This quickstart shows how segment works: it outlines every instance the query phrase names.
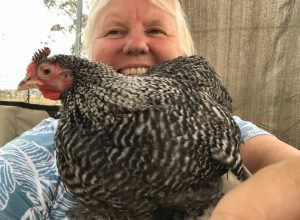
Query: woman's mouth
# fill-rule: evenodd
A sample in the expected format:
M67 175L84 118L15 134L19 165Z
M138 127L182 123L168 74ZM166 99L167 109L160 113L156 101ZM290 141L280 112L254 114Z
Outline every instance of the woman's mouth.
M127 75L141 75L147 72L148 68L144 67L134 67L130 68L125 68L118 71L119 72L122 74Z

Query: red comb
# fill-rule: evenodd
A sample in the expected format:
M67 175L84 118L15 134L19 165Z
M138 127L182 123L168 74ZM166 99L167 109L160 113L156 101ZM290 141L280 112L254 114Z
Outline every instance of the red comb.
M46 47L42 48L44 49L40 49L36 52L34 54L32 58L32 61L36 63L38 63L44 59L48 57L51 52L50 48Z

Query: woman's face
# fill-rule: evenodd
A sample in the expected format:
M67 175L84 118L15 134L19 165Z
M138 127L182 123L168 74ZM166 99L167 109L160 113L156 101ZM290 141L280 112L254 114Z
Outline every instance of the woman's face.
M148 0L110 0L110 2L103 8L99 14L96 22L94 38L93 37L92 60L101 61L111 66L118 71L127 74L136 74L144 72L146 68L150 67L160 62L173 59L181 55L180 45L179 45L176 22L174 17L154 5Z

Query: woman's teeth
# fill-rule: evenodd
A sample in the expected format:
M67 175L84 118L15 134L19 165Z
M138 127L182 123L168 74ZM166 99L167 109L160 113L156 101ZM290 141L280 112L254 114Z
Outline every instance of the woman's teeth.
M145 73L148 69L148 68L143 67L139 67L137 68L130 68L122 69L121 72L122 74L127 75L140 75Z

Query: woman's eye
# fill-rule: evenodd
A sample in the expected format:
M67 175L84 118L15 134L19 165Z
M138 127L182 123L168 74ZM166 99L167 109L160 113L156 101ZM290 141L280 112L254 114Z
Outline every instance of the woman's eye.
M111 37L118 37L123 35L124 33L124 31L123 30L113 29L114 30L109 30L106 34L106 36Z
M147 29L147 33L153 35L165 35L165 32L162 30L158 28L152 28L148 30Z

